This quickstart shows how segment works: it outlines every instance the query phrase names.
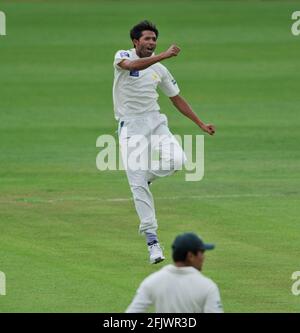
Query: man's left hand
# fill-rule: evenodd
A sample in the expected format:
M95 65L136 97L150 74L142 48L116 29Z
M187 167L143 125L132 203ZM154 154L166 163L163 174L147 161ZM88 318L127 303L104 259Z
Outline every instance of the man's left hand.
M206 132L211 135L214 135L215 131L215 126L211 124L202 124L204 125L200 126L203 131Z

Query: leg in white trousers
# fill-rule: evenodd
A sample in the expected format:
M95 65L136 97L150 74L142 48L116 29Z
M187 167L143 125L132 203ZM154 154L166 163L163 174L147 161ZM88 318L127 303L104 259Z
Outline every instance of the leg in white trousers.
M132 192L136 210L140 220L139 232L142 234L149 233L155 234L158 227L155 212L153 197L149 189L148 181L151 182L160 177L164 177L172 174L177 170L181 169L186 160L185 154L177 141L170 131L167 125L167 120L166 116L157 112L152 112L145 116L140 116L135 118L123 120L123 125L119 132L119 140L121 148L123 163L126 167L126 172L130 187ZM128 158L136 147L128 147L128 139L134 135L143 135L147 140L147 145L140 156L147 156L150 167L136 170L133 170L128 162ZM155 154L160 157L156 166L151 165L151 160ZM150 145L153 134L158 142L153 141Z

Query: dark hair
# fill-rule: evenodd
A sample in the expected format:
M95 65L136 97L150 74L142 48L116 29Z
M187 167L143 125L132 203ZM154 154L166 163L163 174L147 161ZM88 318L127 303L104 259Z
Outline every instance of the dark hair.
M174 262L184 262L186 259L188 252L192 252L195 255L197 255L198 252L202 250L197 249L195 250L188 250L184 251L180 250L173 250L172 257Z
M155 25L149 21L147 20L143 20L145 21L142 21L136 25L130 30L130 34L131 40L136 39L138 40L142 35L142 32L146 30L152 31L156 34L156 38L158 38L159 33Z

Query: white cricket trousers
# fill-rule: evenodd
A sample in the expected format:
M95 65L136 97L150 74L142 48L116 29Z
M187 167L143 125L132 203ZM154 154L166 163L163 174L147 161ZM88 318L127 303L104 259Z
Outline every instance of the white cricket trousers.
M125 168L128 180L133 196L135 207L140 220L139 230L140 234L151 233L155 234L158 227L155 212L153 197L149 189L148 182L151 182L160 177L164 177L172 174L177 170L181 170L186 160L186 156L179 143L169 130L166 116L157 111L131 116L120 118L118 132L123 164Z

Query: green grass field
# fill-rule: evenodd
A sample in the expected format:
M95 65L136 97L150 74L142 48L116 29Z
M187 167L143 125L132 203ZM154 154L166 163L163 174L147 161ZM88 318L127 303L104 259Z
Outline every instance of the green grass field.
M132 47L127 33L132 25L145 18L155 21L160 31L158 53L175 41L182 49L180 56L164 61L179 83L181 92L201 118L217 125L216 137L205 137L205 178L199 182L184 182L184 172L158 181L151 188L155 199L160 235L167 257L166 264L171 262L171 243L177 234L186 231L196 231L207 241L216 243L216 250L207 254L203 272L218 283L226 312L300 312L300 298L291 294L292 272L300 270L299 252L300 118L299 69L300 36L291 35L291 12L300 9L300 2L278 1L77 1L7 1L1 1L0 8L7 16L7 36L0 38L0 271L6 272L7 296L0 296L0 312L124 312L142 279L162 266L150 266L144 240L137 232L139 223L133 204L125 173L121 171L98 172L95 162L99 150L96 146L96 138L102 134L114 134L116 127L112 109L113 54L118 50ZM174 109L166 97L160 96L161 111L168 115L170 128L176 134L201 134L196 126Z

